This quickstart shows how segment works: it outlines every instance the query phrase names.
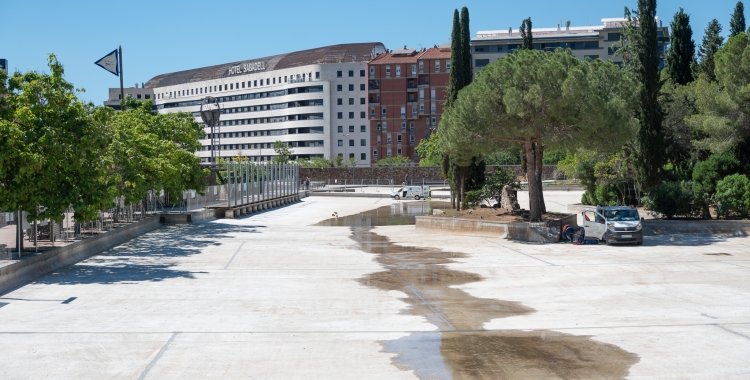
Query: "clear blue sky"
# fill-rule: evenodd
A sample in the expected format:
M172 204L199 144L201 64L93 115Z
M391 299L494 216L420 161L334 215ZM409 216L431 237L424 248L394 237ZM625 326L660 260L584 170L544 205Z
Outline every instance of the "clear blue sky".
M0 0L0 58L8 58L11 71L46 70L47 53L55 53L64 65L67 79L77 87L87 89L82 99L101 105L106 98L108 87L119 87L118 79L92 63L119 45L123 46L125 87L144 82L159 74L341 43L379 41L391 49L405 45L426 47L449 41L453 10L466 5L469 9L472 36L478 30L517 28L523 19L530 16L536 27L551 27L570 19L573 25L600 24L600 18L622 17L624 6L635 8L636 0L619 1L585 0L570 1L544 0L515 2L505 1L480 1L460 2L437 0L429 1L296 1L274 0L195 1L191 0L167 1L75 1ZM696 44L700 44L704 29L711 19L717 18L728 34L730 16L737 1L731 0L696 1L659 0L658 15L666 25L681 5L690 16Z

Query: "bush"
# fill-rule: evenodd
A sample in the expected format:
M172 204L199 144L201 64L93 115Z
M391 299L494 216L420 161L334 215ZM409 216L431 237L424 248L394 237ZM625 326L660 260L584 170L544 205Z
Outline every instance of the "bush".
M710 218L709 210L708 206L714 202L714 196L716 193L716 187L718 182L725 177L738 172L741 166L740 162L732 151L723 153L711 155L707 160L699 162L694 167L692 176L696 198L702 210L704 218Z
M471 208L474 209L478 207L484 200L484 194L483 190L473 190L467 191L464 195L464 201L466 204L467 208Z
M716 184L716 191L715 198L717 202L717 216L726 218L731 217L747 218L750 211L750 181L746 175L736 174L725 177Z
M583 195L581 200L582 204L591 205L613 206L622 204L622 200L617 184L607 184L605 185L595 185L593 190L586 190Z
M675 216L684 216L688 217L695 216L701 211L696 205L692 182L679 182L665 181L653 188L646 197L643 197L642 202L645 208L663 215L670 220Z

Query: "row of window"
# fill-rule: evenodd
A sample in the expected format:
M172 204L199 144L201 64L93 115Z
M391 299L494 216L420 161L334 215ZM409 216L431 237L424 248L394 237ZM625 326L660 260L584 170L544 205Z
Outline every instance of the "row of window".
M324 102L323 99L315 99L311 100L306 100L272 104L252 106L242 107L235 107L222 109L222 114L242 113L251 112L257 112L262 111L283 109L292 108L314 106L323 106Z
M242 125L262 124L291 121L308 120L323 120L323 113L310 113L308 114L302 114L264 118L242 119L236 120L232 120L222 121L219 123L223 126Z
M355 98L348 98L348 105L354 105L355 103ZM337 98L337 105L343 105L343 98ZM366 98L360 98L360 102L358 102L362 105L365 105L366 103Z
M436 114L436 102L431 102L430 106L430 110L431 114ZM425 113L425 108L424 103L420 103L418 107L420 115ZM387 111L386 107L381 107L381 118L387 118ZM417 115L417 105L412 106L412 111L411 116L416 119ZM400 114L400 118L406 118L406 107L401 107ZM370 108L370 118L376 118L375 112L375 108Z
M372 153L373 159L373 160L377 160L378 158L378 154L377 150L373 150L373 155ZM387 157L391 157L392 156L392 152L391 148L388 148L387 151ZM402 156L402 150L403 149L399 148L397 150L397 156ZM419 153L415 152L415 156L418 156L418 154Z
M188 96L206 94L215 92L233 90L243 88L249 88L263 86L265 80L265 85L277 84L277 77L269 78L224 84L222 85L206 86L189 89L160 93L156 94L157 99L170 99L184 96ZM303 73L295 76L283 76L283 83L292 82L290 83L305 82L307 78L312 79L312 73L307 74ZM320 72L315 72L315 78L320 80ZM282 84L282 77L278 76L278 83Z
M355 117L355 112L348 112L348 119L354 119ZM362 111L361 113L360 111L360 119L365 119L366 117L366 112ZM337 119L343 119L343 112L337 112Z
M354 133L355 129L356 128L352 125L351 124L348 128L348 132L350 133ZM365 125L361 125L360 128L360 132L367 132L367 128ZM337 128L337 132L340 133L344 133L344 131L343 126L338 126Z
M353 139L349 139L348 142L348 146L353 147L355 146L355 140ZM365 139L360 139L360 146L367 146L367 140ZM338 145L339 147L343 147L344 145L344 140L340 140L342 139L338 140Z
M376 131L388 132L388 127L387 122L376 122ZM437 126L436 117L425 118L425 123L427 127L432 126ZM401 125L401 131L404 132L406 131L406 122L402 120ZM414 122L409 122L409 130L413 132L414 130Z
M386 137L386 145L392 145L392 138L390 134L389 133ZM410 135L409 143L410 145L414 145L415 141L415 137L414 135ZM400 135L397 135L397 143L398 145L402 144L402 135L398 134ZM381 145L381 137L379 134L377 137L377 145Z
M348 70L348 77L354 77L354 70ZM338 78L342 78L343 76L343 71L339 71L341 70L337 71L337 76ZM361 77L365 77L365 70L360 70L359 75Z
M577 50L580 49L599 49L599 40L594 40L592 41L562 42L534 43L533 46L535 50L553 50L559 47L565 49ZM479 45L473 47L473 53L504 52L511 53L516 50L521 48L521 44L503 44L499 45Z
M216 145L216 150L230 150L253 149L272 149L274 144L275 143L257 143L255 144L228 144ZM317 140L315 141L299 141L287 142L286 144L291 147L324 147L324 140ZM208 151L212 150L210 145L206 145L201 148L202 151Z
M415 76L419 73L424 73L424 61L418 61L418 64L411 64L411 76ZM441 62L444 62L436 59L434 62L435 73L441 73ZM401 65L394 65L395 69L395 77L400 78L402 74ZM385 77L390 79L391 75L391 65L385 65ZM446 72L450 72L450 60L446 60L444 63ZM375 77L375 67L370 65L370 77Z
M226 138L252 137L263 136L272 136L292 134L323 134L323 127L307 127L305 128L295 128L275 130L248 131L240 132L235 132L217 133L218 137L223 139ZM211 139L214 135L207 132L205 139Z
M323 90L323 86L306 86L304 87L300 87L273 91L259 92L221 97L216 98L218 102L223 103L235 101L247 100L282 96L298 94L322 92ZM167 108L186 107L200 105L201 101L199 100L193 100L191 101L165 103L158 106L159 109Z
M337 86L336 91L339 92L343 91L343 85L341 84L337 84ZM354 84L348 84L348 91L354 91ZM365 84L360 84L360 91L364 91L366 89Z
M360 153L360 160L364 161L367 160L366 155L366 153ZM349 153L349 159L352 160L355 158L355 154L353 153ZM339 152L338 156L343 158L343 154Z

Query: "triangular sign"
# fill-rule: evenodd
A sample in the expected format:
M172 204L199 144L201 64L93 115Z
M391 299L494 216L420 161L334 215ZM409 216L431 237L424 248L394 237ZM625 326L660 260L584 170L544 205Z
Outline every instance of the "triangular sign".
M114 75L119 76L119 57L118 50L116 49L111 52L103 57L99 60L94 63L103 68Z

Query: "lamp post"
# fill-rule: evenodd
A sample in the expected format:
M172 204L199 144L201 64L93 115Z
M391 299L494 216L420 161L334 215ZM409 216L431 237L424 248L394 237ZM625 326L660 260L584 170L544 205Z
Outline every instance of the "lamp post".
M216 98L209 96L201 99L200 110L201 119L210 128L211 134L211 163L217 163L217 151L216 147L220 144L219 131L220 133L219 123L221 112L220 106Z
M344 136L344 158L348 164L347 150L348 140L349 133L342 133L342 136Z

